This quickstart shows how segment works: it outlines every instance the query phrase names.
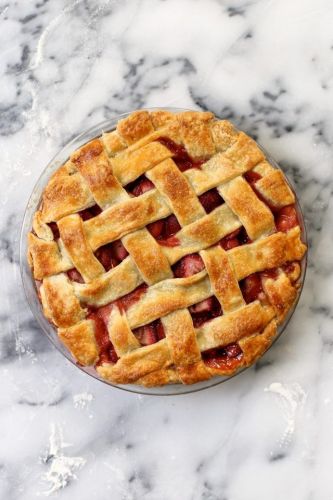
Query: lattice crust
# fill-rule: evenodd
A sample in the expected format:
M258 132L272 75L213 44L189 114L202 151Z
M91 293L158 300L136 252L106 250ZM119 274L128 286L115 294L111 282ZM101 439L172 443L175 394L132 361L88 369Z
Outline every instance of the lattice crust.
M228 375L254 362L267 349L296 298L301 261L306 250L296 215L292 217L295 198L281 171L272 167L254 141L224 120L219 122L211 113L189 112L175 114L164 111L137 111L117 123L117 128L89 142L73 153L68 161L54 173L44 191L41 205L34 218L33 229L28 238L29 248L28 257L38 288L45 315L58 329L59 337L81 365L95 365L100 376L116 384L134 383L151 386L175 383L191 384L218 375ZM111 245L121 245L122 260L107 266L99 252ZM176 232L162 238L159 224L166 224L175 215ZM208 209L203 199L208 196L220 201ZM155 331L155 338L143 341L141 335ZM187 272L186 263L199 265L191 272Z

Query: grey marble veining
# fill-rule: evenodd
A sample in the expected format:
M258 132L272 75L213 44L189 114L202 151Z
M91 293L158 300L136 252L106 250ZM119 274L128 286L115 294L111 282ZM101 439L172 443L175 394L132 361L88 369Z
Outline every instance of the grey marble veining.
M332 361L333 257L333 6L330 0L150 0L0 1L0 61L1 83L0 112L0 279L1 321L0 350L0 500L30 500L48 495L58 499L167 500L251 500L291 498L295 500L333 499L331 464L333 436L333 365ZM23 212L32 188L47 162L65 143L81 131L116 114L147 106L173 106L207 109L229 119L256 138L284 168L296 188L306 218L310 248L306 285L296 312L285 333L257 365L228 382L205 392L175 397L148 397L121 392L89 378L61 357L37 327L24 298L19 271L19 235Z

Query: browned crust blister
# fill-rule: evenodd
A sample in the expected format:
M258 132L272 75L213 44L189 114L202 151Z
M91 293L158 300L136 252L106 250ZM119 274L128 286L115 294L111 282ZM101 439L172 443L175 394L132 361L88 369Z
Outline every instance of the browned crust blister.
M107 132L73 152L69 160L53 174L43 193L41 205L34 218L33 230L28 236L28 259L35 279L41 281L40 296L45 315L58 329L59 337L81 365L95 365L100 355L95 335L95 322L88 318L88 306L101 307L122 297L145 282L149 287L139 300L124 311L113 305L106 325L110 338L119 360L115 363L104 363L96 368L101 377L113 383L124 384L133 383L149 386L177 383L192 384L217 375L229 375L253 362L264 353L276 335L278 325L285 319L297 296L300 262L306 251L298 225L286 233L276 232L272 211L258 196L265 199L273 211L294 203L295 197L282 172L272 167L254 141L226 120L217 121L211 112L185 112L176 114L161 110L151 111L137 111L118 122L116 130ZM182 228L175 236L180 244L172 247L160 245L147 230L146 225L170 215L175 214ZM237 342L243 353L237 365L217 369L204 363L201 352ZM239 284L246 276L270 269L278 269L277 278L263 277L262 282L264 299L246 305ZM212 296L216 296L224 314L195 329L188 307ZM129 254L117 267L107 272L94 254L98 248L120 238ZM199 251L205 266L203 271L187 278L174 278L171 266L184 256ZM201 167L181 172L172 158L174 154L158 140L166 137L183 146L194 160L200 160ZM165 338L149 346L142 347L132 330L160 318L164 328ZM219 240L243 226L253 242L225 251L218 244ZM134 199L123 187L143 174L154 183L155 188ZM207 215L197 196L216 187L225 202ZM84 222L77 213L97 204L103 212ZM252 169L261 176L254 191L242 175ZM65 273L75 267L84 278L84 283L71 282ZM57 222L60 238L54 241L49 222ZM288 271L283 271L281 265L293 263Z

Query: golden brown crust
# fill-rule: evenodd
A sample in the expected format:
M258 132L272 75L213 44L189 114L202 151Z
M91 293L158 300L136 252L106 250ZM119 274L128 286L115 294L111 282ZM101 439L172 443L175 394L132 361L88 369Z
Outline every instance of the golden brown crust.
M116 177L113 174L112 167L104 150L103 145L101 140L97 139L88 143L71 155L71 160L73 164L85 180L97 204L101 207L105 209L112 203L122 201L127 198L127 194Z
M256 195L252 189L242 177L238 177L218 188L218 190L225 201L231 209L238 217L245 228L250 238L254 240L264 235L270 234L275 231L274 218L272 213L269 209Z
M116 352L119 357L123 356L129 352L139 348L140 344L130 328L127 321L126 315L120 312L119 308L115 304L112 308L108 321L107 326L109 337Z
M111 159L111 162L114 174L120 182L121 184L125 185L133 181L141 175L148 171L164 160L171 157L172 154L168 148L158 142L151 142L141 148L130 152L125 151L125 152Z
M127 145L125 141L121 138L117 131L111 131L113 132L109 132L103 133L102 137L102 141L106 151L109 156L113 156L117 153L125 149L126 149Z
M103 306L129 293L141 284L143 283L143 279L138 269L133 260L129 257L125 258L116 268L111 268L108 272L97 278L90 283L84 284L73 282L73 292L80 301L85 304L97 307Z
M154 131L150 118L148 111L136 111L127 117L119 121L117 125L117 131L123 140L129 145L131 145L150 133Z
M227 205L223 204L210 213L193 223L181 229L176 235L180 245L173 247L164 247L163 250L172 264L185 255L197 252L210 246L215 244L225 236L238 229L241 225L240 221L233 213Z
M104 364L97 368L98 373L104 378L113 382L121 384L133 383L142 377L156 371L167 368L171 365L171 361L169 349L166 341L164 340L157 343L137 349L119 359L116 364Z
M211 126L211 133L216 149L223 152L230 148L236 141L238 137L239 133L235 128L229 121L225 120L219 121L214 121Z
M158 111L154 111L150 112L150 116L154 129L159 129L165 127L169 125L175 124L176 121L175 114L162 110L156 110Z
M151 387L162 386L168 384L173 384L181 382L179 375L174 369L170 368L171 369L165 369L157 370L144 376L139 378L135 383L147 387Z
M276 313L277 318L279 323L281 323L287 314L294 302L297 294L297 290L292 284L289 279L285 274L281 272L277 279L273 280L274 279L265 278L262 280L265 293L267 296L269 301L274 308Z
M29 233L28 238L28 257L30 265L33 271L34 278L37 280L41 280L45 277L49 276L68 270L73 266L69 258L61 253L57 242L53 241L47 241L40 239L32 233Z
M151 190L136 198L131 198L123 202L117 204L109 208L94 218L84 222L84 228L89 243L93 250L94 250L131 232L131 231L139 229L154 221L166 216L170 211L165 201L160 197L156 196L155 190Z
M84 209L94 204L94 200L88 186L82 176L77 172L70 174L66 170L53 178L46 187L43 194L41 212L43 221L46 222L56 221L65 216Z
M240 340L239 344L243 352L243 366L249 366L265 352L271 344L277 332L277 325L275 320L272 320L265 328L262 333L255 335L246 337Z
M219 301L222 307L224 313L230 312L245 305L245 302L239 286L237 278L232 266L229 261L227 253L218 245L207 250L203 250L200 254L204 261L212 286L212 290Z
M205 215L205 211L198 199L194 191L187 180L182 174L174 162L170 159L161 162L159 165L147 173L147 177L152 181L159 191L163 194L170 205L179 222L182 226L190 224L199 219ZM185 199L187 203L183 203Z
M203 364L192 321L189 311L186 309L180 309L162 318L162 323L164 327L166 337L172 360L176 366L181 381L186 384L190 383L194 383L209 377L209 375Z
M188 307L207 298L212 295L210 282L205 271L203 271L187 278L168 279L149 287L145 294L140 297L140 301L134 303L127 311L127 317L131 328L135 328L144 324L149 323L170 313L176 310Z
M137 111L119 122L116 130L108 132L84 145L72 154L69 160L54 173L44 191L41 206L34 216L33 230L28 237L28 260L35 278L41 281L40 294L45 316L57 327L60 338L81 365L97 365L96 371L109 382L121 384L135 383L151 387L168 383L192 384L217 375L229 375L253 363L269 346L276 335L277 325L283 321L297 298L300 262L306 251L299 225L284 233L276 231L272 212L294 203L295 197L282 173L270 165L255 142L245 134L236 130L230 122L216 120L211 113L189 112L175 114L161 110L151 112ZM119 239L130 254L119 264L107 272L93 253L100 247ZM168 242L156 240L145 226L172 214L177 217L182 228ZM174 278L171 266L183 257L200 251L205 268L196 274L182 278ZM101 363L96 337L99 321L103 321L113 347L119 358L117 362ZM271 269L275 271L259 274L263 290L254 302L246 305L239 282L250 275ZM216 296L222 307L223 314L194 329L191 315L196 308L204 310ZM162 137L181 145L194 160L200 160L200 164L183 172L178 168L176 154L167 148ZM236 343L242 352L225 364L209 363L203 351L227 348ZM224 251L219 244L220 240L243 226L253 242ZM216 187L225 203L207 214L197 197ZM144 175L154 184L154 188L136 197L123 187ZM161 320L166 338L144 347L140 343L150 342L157 331L149 323ZM102 209L102 213L84 221L77 213L96 204ZM64 272L72 268L79 271L86 283L71 282ZM89 319L87 306L98 308L108 306L99 312L97 322ZM252 169L261 177L251 185L244 174ZM145 283L149 286L136 295L135 289ZM57 222L60 238L56 236L55 228L49 222ZM163 224L155 226L163 240ZM134 291L133 298L119 299ZM132 330L141 327L140 334Z
M295 203L295 198L293 193L288 185L282 172L278 170L274 170L269 173L260 179L255 183L256 190L270 203L270 205L276 208L281 208L288 205Z
M215 153L215 146L211 135L209 123L214 117L213 113L205 112L194 112L190 111L180 114L178 118L180 125L181 138L189 154L194 158L208 158Z
M259 301L255 301L234 311L214 319L209 322L203 324L203 326L197 329L197 337L199 346L201 351L226 345L239 341L242 337L250 335L262 330L272 318L274 315L272 308L266 308L261 305Z
M71 260L83 278L86 283L91 281L105 272L104 268L94 255L91 248L88 244L86 236L84 231L82 219L79 215L75 214L63 218L58 221L58 227L62 241Z
M295 227L287 233L276 233L251 244L240 246L229 251L228 255L234 267L238 281L253 273L275 268L287 262L297 260L301 260L305 253L306 249L300 238L300 234L299 227Z
M94 326L94 322L91 320L85 320L66 328L59 328L58 333L59 337L79 363L85 366L94 365L98 358L98 354L99 350L95 339Z
M136 231L124 237L122 241L130 255L134 261L144 281L149 285L153 285L153 284L173 276L169 261L163 252L161 247L146 229Z
M73 293L73 287L67 276L63 274L59 274L51 277L44 278L40 291L44 313L57 327L66 327L74 325L78 322L85 318L85 311L81 306L79 301Z

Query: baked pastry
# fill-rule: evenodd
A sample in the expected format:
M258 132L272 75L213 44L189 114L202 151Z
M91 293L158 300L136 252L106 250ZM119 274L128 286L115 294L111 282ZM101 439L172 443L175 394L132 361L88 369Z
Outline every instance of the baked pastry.
M28 257L45 315L58 330L58 335L80 365L93 365L101 377L113 383L122 384L132 383L152 386L176 383L192 384L219 375L229 375L252 363L266 351L297 296L301 260L306 251L295 205L295 197L281 171L271 166L254 140L234 128L230 122L217 120L210 112L184 112L176 114L164 111L146 111L140 110L119 121L115 130L106 133L82 146L51 177L43 193L41 204L34 217L33 228L28 237Z

